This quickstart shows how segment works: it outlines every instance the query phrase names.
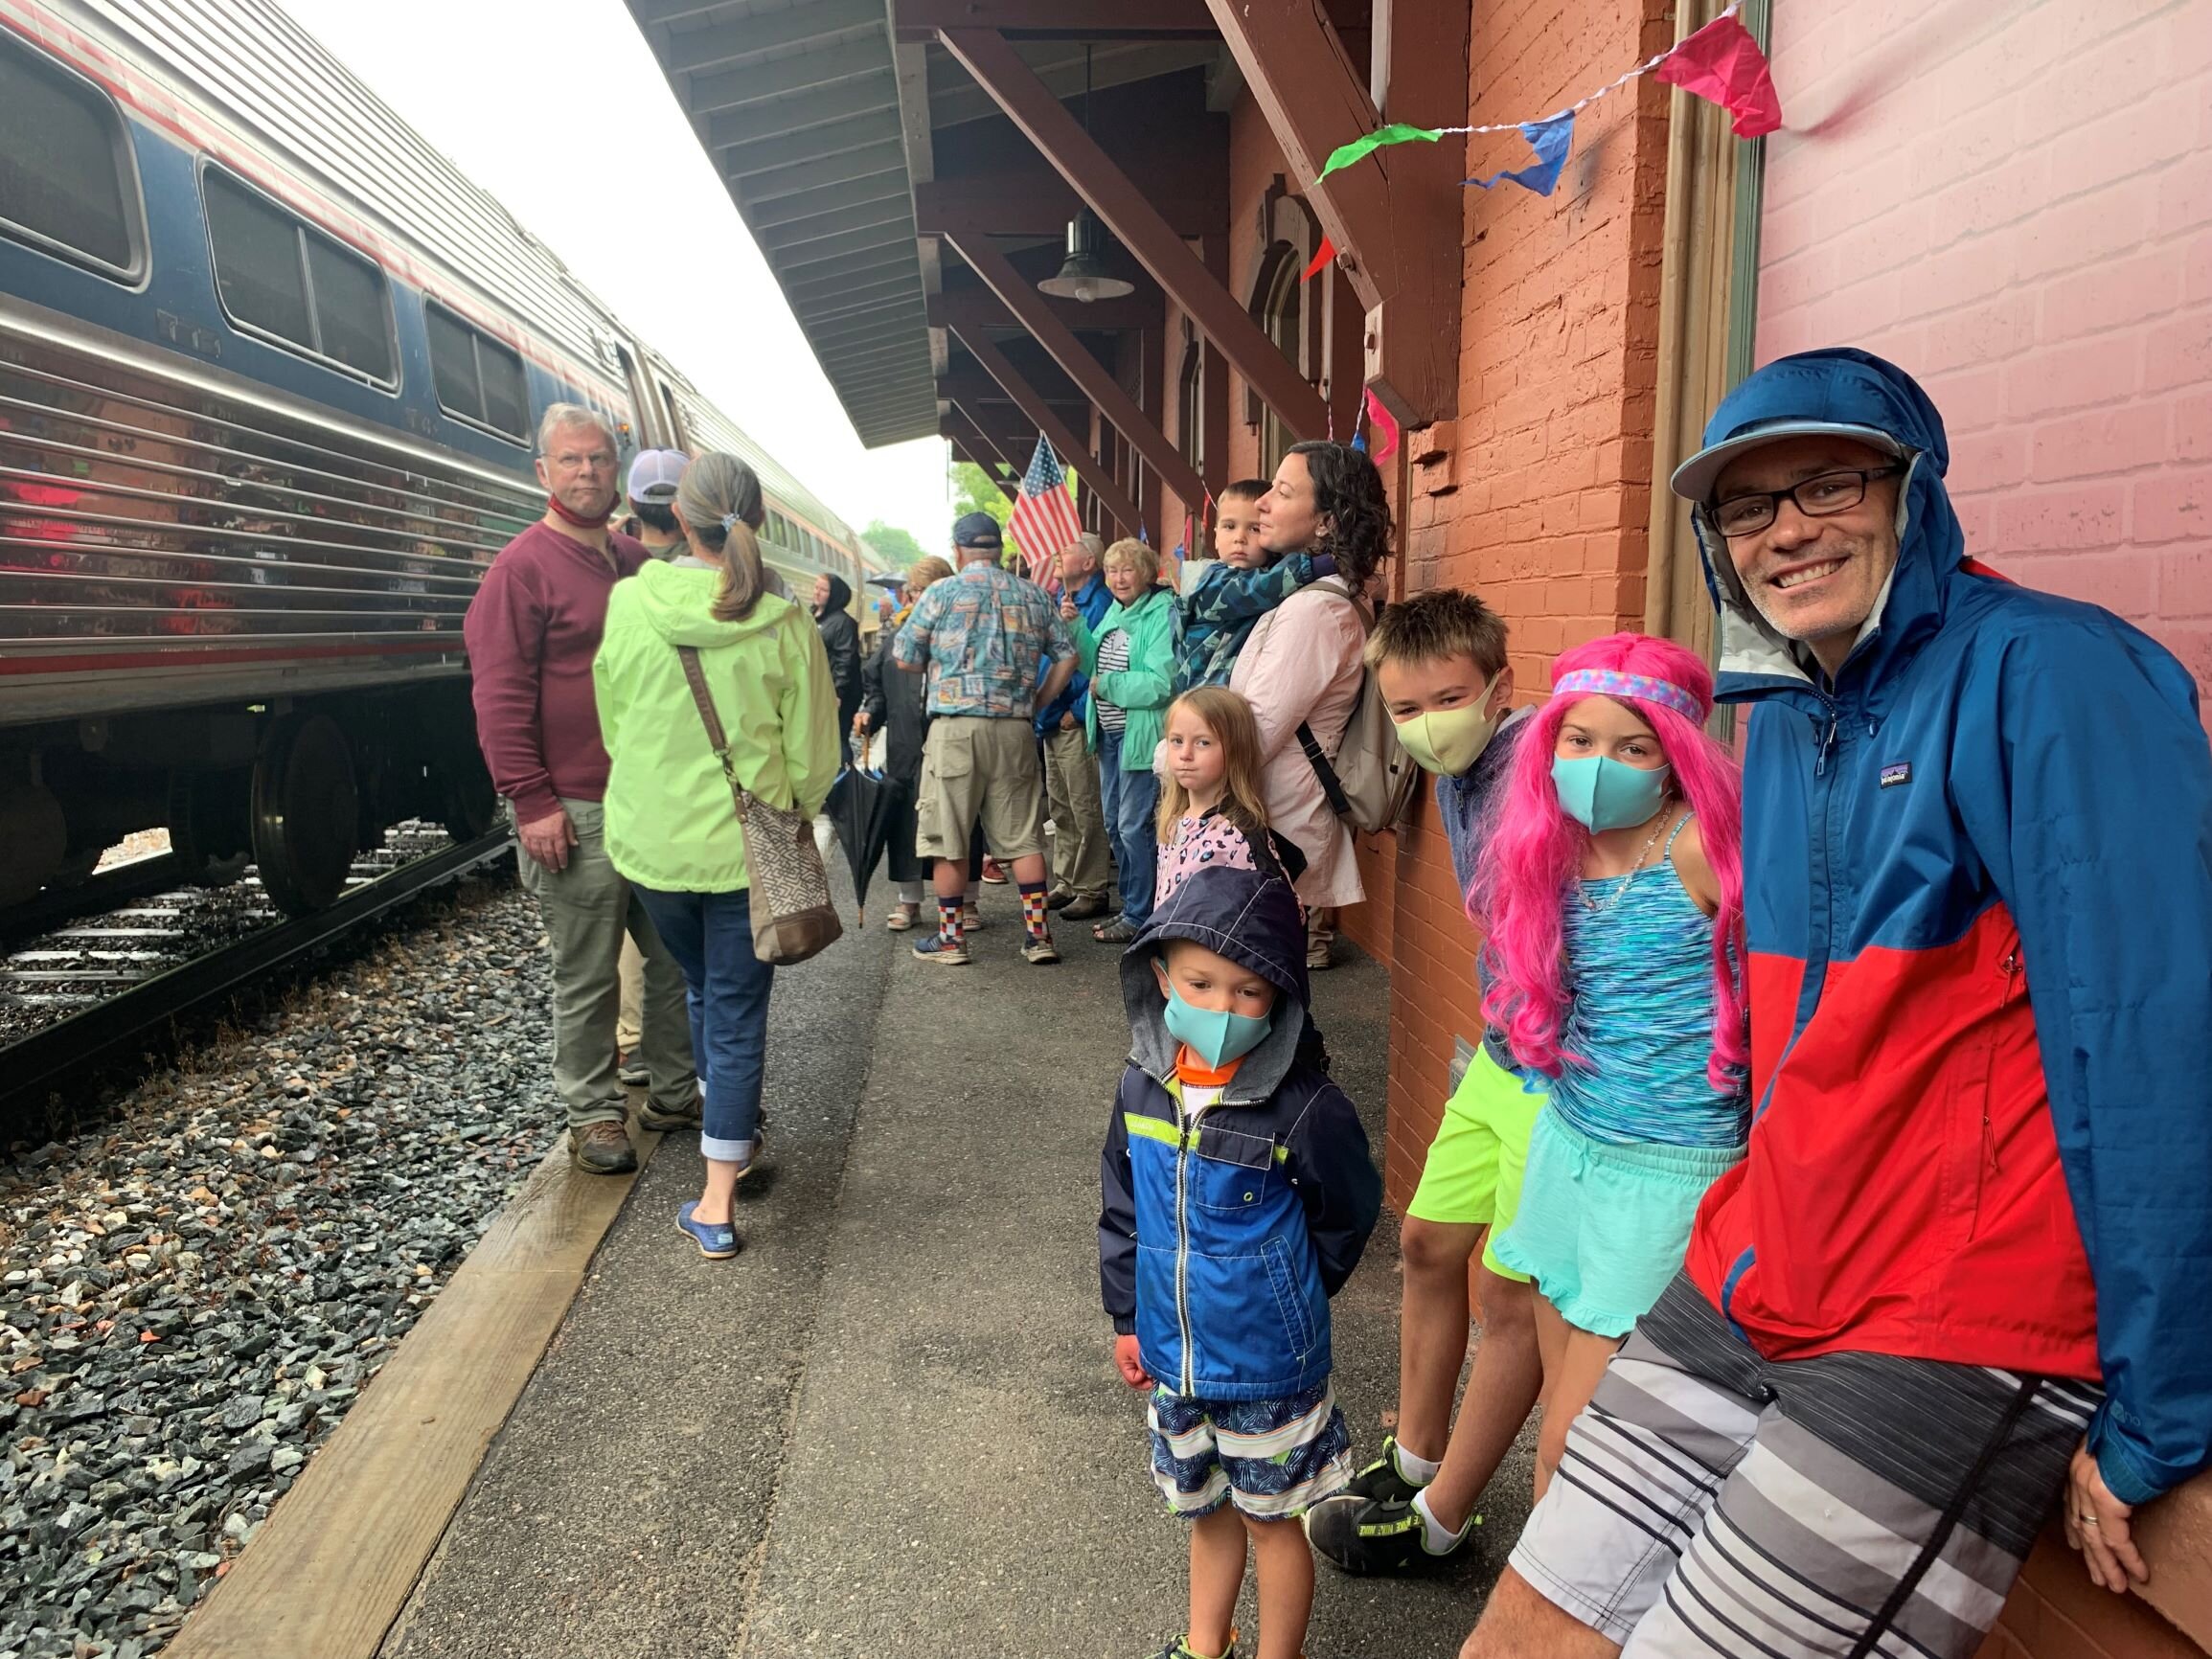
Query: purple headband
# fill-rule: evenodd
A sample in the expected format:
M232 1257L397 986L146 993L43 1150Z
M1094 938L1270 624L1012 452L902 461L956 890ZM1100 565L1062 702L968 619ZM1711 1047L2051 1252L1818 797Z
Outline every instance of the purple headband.
M1569 671L1554 683L1553 693L1590 693L1629 697L1667 707L1695 723L1701 723L1706 716L1698 699L1677 685L1653 677L1603 670L1585 669Z

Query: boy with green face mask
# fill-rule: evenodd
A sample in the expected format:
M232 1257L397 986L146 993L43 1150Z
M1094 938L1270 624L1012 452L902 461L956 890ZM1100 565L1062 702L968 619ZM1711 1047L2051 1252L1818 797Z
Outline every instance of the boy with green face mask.
M1459 1555L1471 1532L1473 1505L1535 1403L1541 1387L1533 1291L1525 1277L1496 1261L1490 1242L1514 1218L1533 1126L1545 1097L1525 1091L1497 1034L1486 1032L1443 1115L1403 1224L1400 1402L1397 1433L1343 1494L1311 1511L1306 1526L1316 1552L1347 1572L1415 1572ZM1461 894L1471 885L1488 809L1527 723L1528 709L1514 709L1505 623L1471 594L1448 589L1425 592L1384 610L1369 642L1366 657L1406 753L1436 777L1435 796ZM1450 1411L1470 1327L1469 1267L1479 1252L1482 1338L1457 1423ZM1480 1007L1480 956L1471 1005Z

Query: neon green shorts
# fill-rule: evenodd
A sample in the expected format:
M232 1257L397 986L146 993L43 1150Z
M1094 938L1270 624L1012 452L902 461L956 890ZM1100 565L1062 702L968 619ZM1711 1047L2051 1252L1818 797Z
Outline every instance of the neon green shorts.
M1406 1212L1408 1217L1436 1223L1485 1225L1491 1230L1482 1253L1483 1265L1503 1278L1526 1284L1529 1276L1502 1265L1494 1254L1495 1238L1511 1223L1518 1208L1531 1133L1547 1096L1525 1091L1520 1079L1498 1064L1487 1052L1479 1049L1447 1105L1425 1159L1420 1182Z

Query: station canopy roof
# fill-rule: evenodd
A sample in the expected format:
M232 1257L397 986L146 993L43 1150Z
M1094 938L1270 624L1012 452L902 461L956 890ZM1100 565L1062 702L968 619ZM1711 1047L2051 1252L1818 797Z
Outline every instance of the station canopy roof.
M756 240L862 443L871 447L940 434L939 381L947 365L944 332L932 339L928 301L939 291L938 240L918 235L915 188L934 181L937 147L964 138L956 129L1000 119L996 104L939 45L896 37L890 0L626 0ZM1078 39L1014 35L1015 49L1052 90L1072 106L1083 102L1086 81L1097 91L1195 70L1220 75L1227 56L1218 37ZM1055 227L1038 225L1039 240L1050 243Z

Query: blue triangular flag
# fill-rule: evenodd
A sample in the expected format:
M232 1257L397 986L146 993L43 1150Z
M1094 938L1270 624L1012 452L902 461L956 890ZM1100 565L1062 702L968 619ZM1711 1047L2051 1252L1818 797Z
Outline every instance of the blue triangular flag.
M1462 182L1489 190L1502 180L1511 180L1540 195L1548 196L1556 186L1571 145L1575 116L1569 111L1539 122L1521 124L1518 129L1535 152L1535 164L1518 170L1502 170L1486 178L1470 178Z

